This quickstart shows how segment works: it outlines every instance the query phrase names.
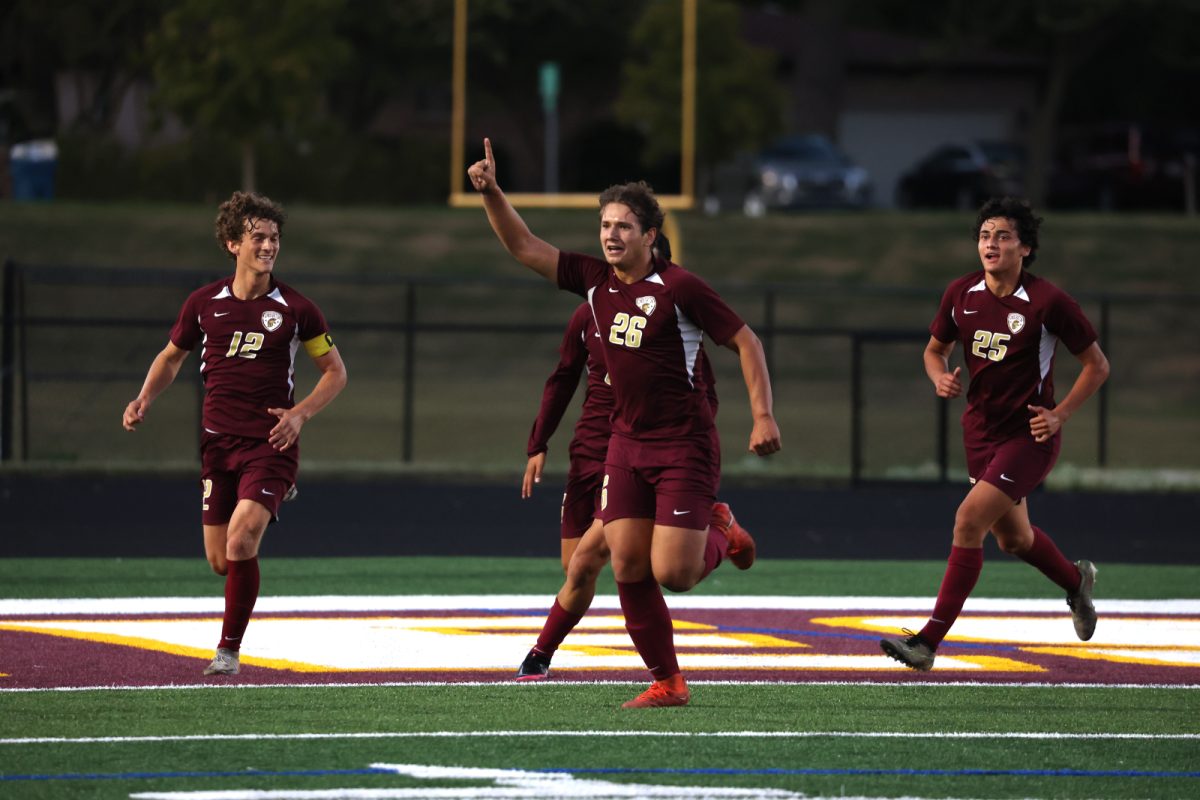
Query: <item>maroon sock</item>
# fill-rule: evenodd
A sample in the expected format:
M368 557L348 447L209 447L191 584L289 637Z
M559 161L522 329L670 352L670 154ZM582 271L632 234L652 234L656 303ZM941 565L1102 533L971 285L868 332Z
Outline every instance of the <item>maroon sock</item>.
M248 625L259 593L260 577L259 566L257 556L243 561L229 561L225 587L225 607L221 639L218 647L239 651L244 633Z
M920 632L921 637L933 650L938 647L959 615L966 600L976 583L981 572L983 563L983 548L968 548L953 546L931 618Z
M707 537L704 554L704 568L700 578L702 580L720 565L727 553L728 547L728 540L722 531L714 525L710 525L707 532Z
M660 588L652 576L640 582L630 583L617 582L619 598L627 629L635 647L655 680L663 680L680 672L674 647L672 621Z
M561 643L582 618L583 614L576 614L566 611L556 598L548 615L534 648L538 652L548 658L552 657Z
M1034 540L1029 550L1019 555L1021 559L1035 567L1068 593L1074 593L1080 586L1081 577L1078 568L1064 556L1050 537L1038 527L1033 526Z

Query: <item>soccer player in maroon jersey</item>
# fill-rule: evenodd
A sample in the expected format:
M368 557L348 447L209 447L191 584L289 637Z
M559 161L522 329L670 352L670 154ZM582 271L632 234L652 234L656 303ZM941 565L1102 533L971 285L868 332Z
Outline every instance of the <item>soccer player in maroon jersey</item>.
M756 335L707 284L675 264L653 258L651 250L664 214L646 183L613 185L600 195L600 242L605 260L562 251L533 235L499 188L490 140L484 139L485 157L468 168L469 180L481 194L488 219L502 244L518 261L559 286L587 298L599 331L614 395L613 430L607 451L601 493L601 513L627 630L655 682L625 708L686 705L690 696L676 659L671 620L659 584L675 592L690 589L720 562L728 543L708 536L719 477L720 448L703 377L696 366L704 334L738 353L754 419L748 449L763 457L780 450L780 433L773 415L771 388L762 347Z
M514 677L519 681L546 679L554 653L588 610L593 599L599 574L609 559L599 508L608 440L611 433L612 392L604 364L602 347L589 304L583 303L574 311L560 345L560 361L546 382L541 405L530 434L527 448L528 460L522 485L522 498L528 498L543 473L549 438L553 435L577 387L582 370L587 369L587 386L584 404L569 447L569 469L561 513L562 564L566 577L534 646L527 654ZM727 558L742 570L753 563L754 545L752 538L736 521L727 503L715 503L708 535L727 539ZM711 367L703 351L701 367L708 387L707 396L715 417L718 402ZM666 237L660 233L654 248L655 255L669 261L670 252Z
M301 427L332 400L347 383L346 369L319 309L311 301L273 277L285 218L282 207L255 193L236 192L219 208L215 234L222 251L235 260L235 274L197 290L186 299L165 347L152 362L140 393L125 407L123 428L133 432L157 397L173 382L189 352L199 344L204 390L201 445L202 525L206 554L213 571L225 577L225 609L221 636L214 659L203 673L233 675L239 671L240 646L259 592L258 550L268 523L278 518L279 505L296 481ZM300 403L293 402L294 355L302 345L321 373L315 387Z
M924 367L939 397L954 398L962 394L961 367L950 370L948 361L956 342L962 342L970 381L962 420L969 478L973 485L956 512L951 553L931 618L919 633L880 640L885 654L916 670L931 670L937 649L958 616L981 571L983 539L990 531L1002 549L1034 566L1065 591L1078 638L1087 641L1094 633L1097 618L1092 599L1096 568L1090 561L1069 562L1046 533L1030 523L1027 495L1045 479L1059 455L1062 425L1105 382L1110 370L1093 328L1074 299L1057 287L1027 270L1036 257L1040 220L1026 202L1008 197L989 200L978 213L975 230L982 269L953 281L943 295L924 354ZM1059 340L1083 365L1080 373L1062 403L1054 403L1053 363Z

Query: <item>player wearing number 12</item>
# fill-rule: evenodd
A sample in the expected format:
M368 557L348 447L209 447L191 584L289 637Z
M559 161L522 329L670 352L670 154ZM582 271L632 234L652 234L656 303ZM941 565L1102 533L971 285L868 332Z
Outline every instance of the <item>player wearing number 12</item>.
M201 451L202 521L206 556L215 573L225 576L225 610L218 652L204 674L236 674L240 667L240 647L259 592L258 549L268 524L278 518L280 504L296 481L301 427L341 391L347 380L345 367L318 306L273 277L285 218L282 208L267 198L253 193L237 192L219 208L215 234L222 251L235 260L235 273L193 292L184 303L165 347L152 362L140 394L126 406L122 421L125 430L134 431L156 398L173 382L189 352L199 346L205 393L202 415ZM294 356L302 345L321 374L312 391L298 404L293 401Z
M980 210L974 227L982 269L953 281L943 295L924 354L924 366L938 396L949 399L961 395L960 366L951 371L947 362L957 341L962 343L970 378L967 406L962 418L968 473L972 487L956 512L951 553L931 618L919 632L880 641L883 652L914 670L931 670L936 650L953 625L982 570L982 542L990 531L1002 550L1037 568L1066 593L1078 639L1090 640L1097 622L1092 597L1096 569L1090 561L1069 562L1048 534L1030 523L1027 495L1042 482L1058 458L1063 423L1105 382L1110 369L1091 325L1074 299L1028 269L1036 257L1040 220L1023 200L1001 198L988 201ZM1054 400L1053 367L1056 346L1060 340L1083 366L1061 404Z

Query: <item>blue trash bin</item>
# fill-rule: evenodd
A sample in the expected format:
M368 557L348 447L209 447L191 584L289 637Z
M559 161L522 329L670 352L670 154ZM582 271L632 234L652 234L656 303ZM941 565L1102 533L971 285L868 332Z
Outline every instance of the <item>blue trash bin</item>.
M52 140L33 140L13 145L10 151L9 169L12 188L12 198L16 201L36 201L53 199L54 195L58 151L56 143Z

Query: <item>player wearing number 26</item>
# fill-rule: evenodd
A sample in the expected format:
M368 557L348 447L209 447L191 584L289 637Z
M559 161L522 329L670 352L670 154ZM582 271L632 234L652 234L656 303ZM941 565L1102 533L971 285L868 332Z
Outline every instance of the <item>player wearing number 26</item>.
M300 428L340 392L347 381L345 366L330 337L326 321L315 304L273 277L285 218L283 209L266 197L238 191L220 207L216 223L217 244L235 263L235 274L194 291L185 302L164 348L153 361L139 395L126 406L122 422L126 430L134 431L158 395L173 382L189 352L200 347L200 369L205 387L201 435L202 521L206 554L215 573L225 576L226 607L216 656L204 674L235 674L239 671L241 642L259 592L258 549L268 524L278 518L280 504L294 487L298 466ZM312 391L298 403L294 402L294 356L302 345L321 374Z
M1110 369L1093 329L1074 298L1028 269L1036 257L1040 222L1026 202L1012 198L990 199L980 210L974 227L982 269L951 282L930 327L931 336L924 353L924 368L938 397L954 398L962 394L961 367L950 370L948 360L957 342L962 344L970 381L962 420L970 489L957 511L948 566L929 622L917 633L880 641L883 652L913 669L931 669L934 654L958 616L981 571L983 539L990 531L1002 550L1036 567L1065 592L1078 639L1090 640L1097 622L1091 594L1097 568L1089 561L1068 561L1048 534L1030 523L1027 495L1045 479L1059 455L1062 424L1105 382ZM1053 363L1059 340L1082 364L1081 372L1060 404L1054 400Z
M753 420L748 449L761 457L777 452L781 445L763 347L749 326L701 279L653 252L665 218L656 196L644 181L611 186L598 197L600 258L562 251L534 235L499 188L490 140L484 139L484 158L468 168L468 177L481 196L488 220L504 247L518 261L563 289L585 297L591 310L613 392L613 407L599 509L628 634L656 682L624 707L641 708L686 705L691 698L674 649L672 621L660 588L687 592L726 558L747 565L751 557L711 526L720 475L720 447L708 394L702 351L704 336L738 354Z

